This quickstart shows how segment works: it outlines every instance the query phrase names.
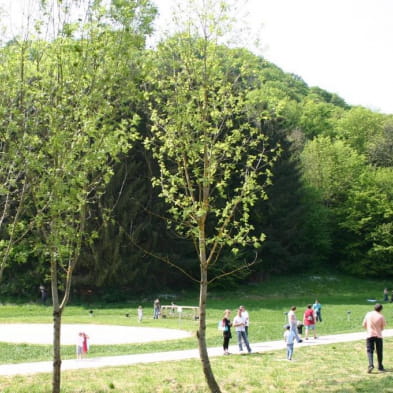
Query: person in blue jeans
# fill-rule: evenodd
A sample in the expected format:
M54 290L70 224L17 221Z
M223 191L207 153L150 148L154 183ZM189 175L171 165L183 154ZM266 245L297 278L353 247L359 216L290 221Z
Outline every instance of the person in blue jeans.
M244 351L243 350L243 345L243 341L249 353L253 352L252 351L248 341L245 328L246 324L245 318L242 315L242 310L240 307L237 312L237 314L233 321L233 325L235 328L237 335L238 343L240 352Z
M315 311L316 315L316 321L322 322L322 318L321 313L322 306L318 300L316 299L314 304L312 305L312 309Z
M294 348L295 335L293 331L290 326L291 325L286 325L285 328L286 329L284 333L284 339L286 343L287 347L287 360L292 360L292 359Z

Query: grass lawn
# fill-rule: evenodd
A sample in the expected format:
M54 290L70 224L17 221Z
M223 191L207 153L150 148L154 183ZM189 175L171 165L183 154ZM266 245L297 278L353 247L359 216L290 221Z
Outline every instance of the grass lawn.
M209 346L221 346L221 334L217 329L217 322L225 308L235 309L243 303L251 314L250 342L282 339L285 312L293 305L298 306L297 317L301 317L306 305L318 298L323 306L322 312L323 322L318 325L318 335L360 331L362 318L373 306L369 299L381 300L384 286L391 288L392 284L383 281L354 279L346 276L325 274L320 276L308 276L284 277L259 285L248 285L230 292L215 290L209 292L207 333ZM287 362L282 352L213 358L212 363L215 374L225 392L282 392L309 392L313 391L342 393L361 392L393 392L392 381L393 373L369 375L365 373L367 362L363 340L362 342L313 347L295 348L295 361ZM93 370L63 372L62 392L82 393L127 392L177 392L182 393L207 392L199 361L190 360L156 365L143 365ZM129 304L115 305L88 304L84 306L68 305L62 323L95 323L139 326L136 315L137 305L142 304L146 313L142 326L177 328L195 331L198 323L190 319L152 319L152 299L147 302L130 300ZM190 338L177 341L109 346L92 346L88 357L120 354L124 354L195 348L197 340ZM0 323L40 322L51 323L51 308L33 304L16 305L7 303L0 306ZM0 363L51 360L51 346L0 343ZM36 375L28 377L0 378L0 393L6 393L50 393L51 375ZM187 293L177 297L176 303L182 305L197 305L198 293ZM385 339L385 367L393 366L393 339ZM74 357L75 346L62 346L62 359ZM385 304L384 314L389 324L393 317L393 305ZM89 309L94 309L94 317L89 316Z

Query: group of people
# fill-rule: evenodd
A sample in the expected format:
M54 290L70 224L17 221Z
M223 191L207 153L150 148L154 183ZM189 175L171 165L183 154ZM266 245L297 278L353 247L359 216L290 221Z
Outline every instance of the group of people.
M229 342L232 337L231 330L232 325L236 332L239 349L242 354L243 350L243 343L249 353L253 352L249 343L248 337L249 321L249 315L247 311L244 306L240 306L237 311L236 315L232 323L230 318L231 310L227 309L224 312L223 318L221 322L221 329L223 332L223 345L224 355L228 355L230 354L228 350L229 346Z
M367 313L362 323L367 332L366 343L366 349L368 357L368 373L371 373L374 368L374 352L376 352L378 365L378 369L381 373L386 371L383 365L383 340L382 333L386 325L386 321L381 312L383 308L382 304L376 303L373 311ZM223 318L221 322L221 329L223 332L223 345L224 355L229 355L229 342L232 337L231 332L231 327L235 327L240 352L243 352L243 343L247 349L248 353L252 352L248 339L249 319L249 315L244 306L240 306L237 311L237 314L232 323L230 317L231 312L229 309L225 310ZM290 310L287 314L288 319L288 323L285 327L284 337L287 347L287 359L292 360L294 348L294 342L303 342L298 333L299 322L296 317L296 306L292 306ZM322 306L317 299L314 304L308 304L303 316L303 324L305 328L305 338L307 341L312 330L314 339L317 339L316 330L316 322L322 322Z
M287 314L288 322L285 326L284 339L286 343L287 347L287 359L292 360L293 353L294 349L294 342L296 341L299 343L303 342L299 335L299 331L304 325L305 331L305 339L308 340L309 338L310 330L313 334L314 339L317 339L316 328L316 322L322 322L322 306L317 299L314 304L308 304L306 309L304 313L302 322L298 321L296 317L296 306L292 306Z

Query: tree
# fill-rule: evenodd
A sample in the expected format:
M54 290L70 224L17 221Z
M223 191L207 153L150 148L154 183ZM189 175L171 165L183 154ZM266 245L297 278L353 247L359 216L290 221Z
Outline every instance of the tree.
M73 272L80 256L82 245L91 242L95 235L86 230L92 206L100 198L113 173L113 167L120 154L128 152L131 143L135 136L134 127L138 119L131 114L125 119L117 119L111 94L118 79L116 71L125 69L129 66L127 56L119 56L124 48L124 42L114 29L109 15L99 0L87 7L88 23L84 25L72 22L71 2L42 2L43 19L36 26L48 25L55 28L49 39L31 39L22 41L21 45L26 48L20 55L18 79L20 101L19 112L23 121L15 127L23 137L24 174L30 185L30 217L34 217L32 228L39 241L33 251L42 263L50 266L47 271L50 278L53 307L54 334L53 341L53 393L59 393L61 381L60 329L62 315L69 298ZM145 7L150 8L149 2L116 2L110 10L118 18L120 10L130 12L124 23L136 22L126 30L129 34L127 44L136 51L143 40L137 31L143 31L138 22L146 28L152 13L147 12L147 25L143 24ZM52 19L53 13L60 17ZM130 86L125 82L124 90ZM52 7L58 8L55 14Z
M153 184L160 188L162 197L168 205L168 224L182 236L192 241L198 256L200 275L198 279L200 292L199 301L200 313L197 335L202 366L207 383L212 393L221 391L212 371L206 344L206 311L209 283L230 272L222 271L219 276L209 277L210 267L220 263L219 254L226 245L236 254L240 248L250 244L258 247L265 236L261 233L255 235L249 220L252 207L259 198L266 198L265 187L270 181L272 165L276 157L275 148L269 146L261 127L260 120L249 117L247 96L252 87L245 85L244 80L257 80L253 76L254 70L249 65L246 57L237 58L238 64L229 61L236 52L218 44L228 29L228 3L209 1L189 1L182 15L187 15L182 31L160 44L156 52L152 53L153 68L150 72L150 95L152 110L151 120L152 124L151 135L145 139L145 146L151 150L159 169L159 174L153 180Z
M341 208L339 225L347 240L342 246L342 252L344 256L342 266L345 270L359 275L388 276L393 274L392 264L393 250L393 226L392 222L393 214L393 168L377 168L369 166L357 183L348 193L348 198Z
M347 198L347 192L357 181L365 166L365 157L341 140L333 140L328 137L320 136L307 143L301 155L301 159L305 183L313 188L318 190L326 205L335 206Z
M372 111L366 108L360 107L354 107L347 111L344 112L340 119L338 119L335 125L335 130L338 138L343 140L360 154L366 154L368 150L371 141L376 137L382 135L384 115Z

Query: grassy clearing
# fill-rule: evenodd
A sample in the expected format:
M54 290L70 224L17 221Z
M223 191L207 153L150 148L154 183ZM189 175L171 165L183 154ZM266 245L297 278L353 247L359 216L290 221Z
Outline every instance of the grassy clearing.
M318 335L360 331L362 318L374 305L368 299L381 300L383 287L391 288L388 282L356 279L336 275L284 277L261 285L249 285L231 292L211 291L209 296L207 333L209 346L220 346L222 342L221 334L217 329L217 322L225 308L236 309L241 303L247 307L251 316L250 342L282 339L285 312L294 304L298 307L298 318L302 315L307 304L318 298L323 306L323 322L318 325ZM237 393L240 389L243 393L286 392L308 393L317 390L321 393L367 393L374 392L393 393L393 373L366 375L367 362L364 341L360 342L314 347L298 345L295 349L295 360L287 363L284 351L242 356L236 355L211 359L215 374L225 393ZM186 361L91 370L66 371L62 373L62 393L208 393L198 359ZM144 303L137 299L121 305L93 304L67 306L62 323L93 323L138 326L136 311L138 304L144 305L145 317L142 326L176 328L195 332L198 323L190 319L152 319L152 300ZM176 341L141 344L92 347L89 356L99 356L150 352L192 348L196 348L196 339L190 338ZM52 323L51 308L33 304L17 305L9 303L0 306L0 323L20 322L33 323ZM14 344L0 343L0 363L51 360L51 346L45 345ZM46 393L51 391L51 374L0 378L0 393ZM385 368L393 367L393 339L385 339ZM175 303L182 305L196 305L198 297L196 293L179 296ZM62 346L62 359L74 358L74 346ZM391 327L393 318L393 304L386 304L383 312ZM94 318L89 315L89 309L94 309Z
M292 303L298 307L297 315L300 319L307 304L318 298L323 306L323 322L318 325L318 335L350 332L361 330L361 322L365 314L372 306L368 299L381 299L384 286L391 288L388 282L356 279L344 276L326 275L312 276L281 277L260 285L248 285L233 291L211 291L209 297L207 320L208 346L221 346L221 334L217 329L217 322L225 308L235 309L242 303L248 308L251 320L250 333L250 342L254 342L281 339L285 315ZM132 299L128 304L112 305L104 304L70 305L66 308L63 318L63 323L79 323L112 324L134 326L175 328L195 332L197 328L197 322L191 319L168 318L156 320L152 319L152 300L148 302ZM91 347L90 356L99 356L153 352L170 350L196 348L196 341L193 337L177 341L107 346L103 345ZM8 303L0 306L0 323L52 323L51 307L45 307L34 303L19 305ZM29 361L50 360L52 355L51 345L12 344L0 343L0 363L23 362ZM176 303L182 305L197 305L198 293L189 293L177 296ZM62 359L74 358L74 346L62 346ZM393 304L387 304L383 312L388 321L393 320ZM145 317L141 325L137 321L137 306L143 304ZM90 309L94 311L93 318L89 313Z

